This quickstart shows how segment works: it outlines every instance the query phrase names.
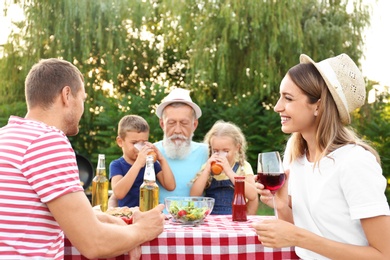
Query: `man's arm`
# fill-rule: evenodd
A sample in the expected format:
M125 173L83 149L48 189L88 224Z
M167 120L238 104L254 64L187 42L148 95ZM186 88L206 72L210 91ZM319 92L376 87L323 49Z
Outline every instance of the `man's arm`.
M130 251L139 245L156 237L163 231L164 217L162 213L164 205L159 205L152 210L145 212L135 212L133 219L134 224L125 226L109 223L103 223L99 220L85 195L81 192L70 193L55 199L47 203L49 209L71 243L85 256L92 259L112 257L123 254Z

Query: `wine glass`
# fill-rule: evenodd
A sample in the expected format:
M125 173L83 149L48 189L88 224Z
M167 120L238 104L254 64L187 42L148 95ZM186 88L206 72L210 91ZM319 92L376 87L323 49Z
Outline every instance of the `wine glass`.
M281 188L285 181L285 174L281 158L279 152L275 151L271 152L258 153L258 163L257 172L258 176L257 181L264 185L265 189L271 190L273 204L275 217L278 218L278 214L276 208L275 198L275 194L277 190Z

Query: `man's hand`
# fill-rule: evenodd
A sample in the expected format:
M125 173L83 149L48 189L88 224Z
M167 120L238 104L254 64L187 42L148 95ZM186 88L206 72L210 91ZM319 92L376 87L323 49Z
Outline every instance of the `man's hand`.
M164 231L164 226L165 220L165 216L162 212L165 206L163 204L159 204L154 208L150 210L145 212L137 211L133 212L132 219L133 217L133 225L138 225L142 226L143 234L145 237L145 241L149 241L155 238Z

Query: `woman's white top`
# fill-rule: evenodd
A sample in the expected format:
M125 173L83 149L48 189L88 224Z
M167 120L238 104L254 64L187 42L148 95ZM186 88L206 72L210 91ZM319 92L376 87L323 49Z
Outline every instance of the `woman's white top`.
M339 242L363 246L368 244L359 219L361 219L384 215L390 215L389 205L384 194L387 184L386 178L382 174L382 170L374 155L360 146L356 145L347 145L336 150L323 159L314 167L314 163L309 162L305 156L293 162L288 166L290 173L288 187L292 202L292 208L295 225L308 230L320 236ZM301 259L328 259L311 251L297 247L296 252Z

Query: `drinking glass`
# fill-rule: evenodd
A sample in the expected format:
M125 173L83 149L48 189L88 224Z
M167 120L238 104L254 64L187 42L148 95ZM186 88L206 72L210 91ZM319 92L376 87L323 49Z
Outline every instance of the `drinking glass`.
M138 142L134 144L134 146L138 151L142 151L141 150L145 145L145 143L143 142ZM154 151L150 151L149 153L148 151L148 155L152 155L154 160L154 162L156 162L157 156L157 155Z
M258 153L258 163L257 172L258 176L257 181L264 185L265 189L271 190L273 204L275 217L278 218L278 214L276 209L275 194L282 186L285 181L285 174L281 158L279 152L275 151L271 152Z
M145 144L144 142L138 142L134 144L134 147L139 151L142 149Z
M211 164L211 171L214 175L218 175L222 173L223 169L223 166L215 161L214 160ZM225 157L227 156L227 152L226 152L220 151L222 152L213 152L219 155L221 157Z

